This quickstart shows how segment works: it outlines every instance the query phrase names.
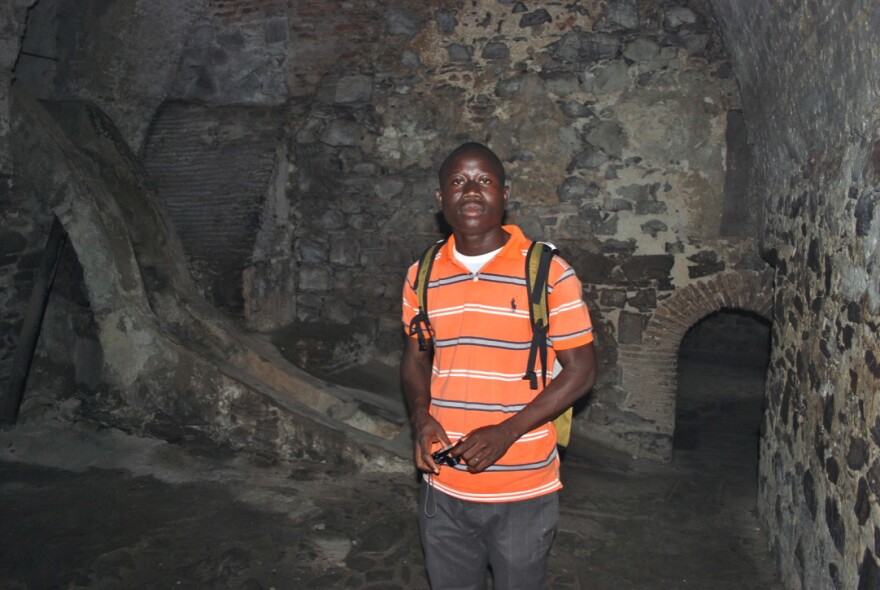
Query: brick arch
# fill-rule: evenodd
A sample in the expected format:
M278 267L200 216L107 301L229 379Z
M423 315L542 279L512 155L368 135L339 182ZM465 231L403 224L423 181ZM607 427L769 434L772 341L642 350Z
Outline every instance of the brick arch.
M659 305L649 320L641 343L620 345L618 361L622 374L622 387L628 392L624 409L639 417L642 429L630 436L637 443L639 455L669 461L672 451L672 439L675 423L675 401L677 389L677 363L679 346L686 332L701 319L712 313L725 309L739 309L753 312L772 321L773 272L769 270L763 272L749 271L728 271L693 283L679 290Z

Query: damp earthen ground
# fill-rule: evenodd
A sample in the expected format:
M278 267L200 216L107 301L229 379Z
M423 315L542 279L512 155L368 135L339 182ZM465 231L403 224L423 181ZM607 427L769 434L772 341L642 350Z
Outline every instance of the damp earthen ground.
M130 435L86 421L67 422L50 412L0 434L0 589L128 589L215 588L248 589L352 588L420 590L428 588L417 530L417 478L416 474L342 473L332 465L317 463L280 463L195 442L175 444ZM753 370L683 362L675 454L671 464L659 464L631 458L582 439L576 439L564 459L560 526L549 564L551 589L616 589L782 590L765 536L756 517L757 428L760 421L761 374Z

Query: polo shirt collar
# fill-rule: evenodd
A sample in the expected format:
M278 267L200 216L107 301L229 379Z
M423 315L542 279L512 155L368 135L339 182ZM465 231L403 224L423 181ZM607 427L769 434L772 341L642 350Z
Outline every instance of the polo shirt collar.
M506 243L496 257L501 257L514 259L518 259L522 258L522 250L528 248L530 241L523 233L519 227L511 224L512 225L502 225L502 229L510 235L510 239ZM454 255L453 250L455 242L454 235L450 235L448 240L441 250L442 255L450 259L454 259Z

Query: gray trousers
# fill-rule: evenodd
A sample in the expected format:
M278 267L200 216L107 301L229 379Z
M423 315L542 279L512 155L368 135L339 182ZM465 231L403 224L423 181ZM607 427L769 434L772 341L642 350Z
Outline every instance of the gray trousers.
M433 590L482 590L486 587L487 568L491 568L494 590L540 590L546 588L547 559L557 529L559 509L557 492L532 499L505 503L479 503L460 500L443 493L423 482L421 487L419 512L420 530L429 582Z

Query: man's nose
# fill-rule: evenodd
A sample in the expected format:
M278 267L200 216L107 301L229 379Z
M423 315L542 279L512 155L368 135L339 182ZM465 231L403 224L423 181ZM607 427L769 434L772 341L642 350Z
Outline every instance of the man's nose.
M479 185L476 179L470 179L465 181L464 194L473 194L475 195L480 194Z

